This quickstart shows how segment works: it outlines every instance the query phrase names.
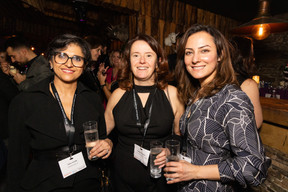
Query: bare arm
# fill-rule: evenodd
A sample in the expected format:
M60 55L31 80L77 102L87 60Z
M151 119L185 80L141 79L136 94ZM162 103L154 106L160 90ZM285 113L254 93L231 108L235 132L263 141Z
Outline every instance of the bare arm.
M168 87L169 97L168 97L167 88L166 91L165 90L167 97L169 98L170 96L170 100L172 107L174 115L174 132L175 134L180 135L179 122L179 121L181 117L184 112L184 104L180 102L180 101L178 97L177 90L174 86L168 85Z
M255 118L257 127L258 129L261 127L263 120L262 108L261 105L260 100L258 87L257 83L253 80L251 79L247 79L241 84L241 88L247 95L250 99L253 105L254 109Z
M107 133L108 136L113 129L114 129L115 125L114 117L113 114L113 110L115 106L119 101L125 92L126 91L119 88L115 90L108 101L105 112L105 118Z

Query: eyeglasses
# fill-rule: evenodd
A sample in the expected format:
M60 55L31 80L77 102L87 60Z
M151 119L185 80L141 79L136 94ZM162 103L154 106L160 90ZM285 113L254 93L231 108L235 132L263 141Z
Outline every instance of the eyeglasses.
M59 64L63 64L67 63L68 60L71 59L71 62L74 67L79 67L79 68L83 67L83 66L85 62L85 58L80 56L75 55L71 57L69 57L66 53L60 52L56 52L54 56L54 61Z

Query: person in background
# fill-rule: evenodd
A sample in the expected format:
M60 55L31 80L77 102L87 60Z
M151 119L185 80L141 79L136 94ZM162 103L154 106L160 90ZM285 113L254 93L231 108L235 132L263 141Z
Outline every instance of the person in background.
M9 138L8 129L8 111L10 103L15 96L19 93L19 91L16 85L16 84L12 78L9 73L10 67L10 63L7 56L5 49L1 50L0 51L0 105L0 192L3 192L6 185L6 176L7 158L8 152L7 148L8 144L8 136Z
M26 39L21 37L15 36L17 37L12 37L8 39L5 43L5 48L9 57L11 58L12 63L17 62L18 65L25 68L25 72L21 73L17 70L16 73L10 73L17 84L20 91L28 90L31 86L50 76L52 76L52 72L49 68L48 62L42 55L38 55L38 56L30 49L30 45Z
M174 80L170 82L168 83L174 86L177 86L177 82L175 78L175 69L177 62L177 52L179 44L180 41L184 33L178 33L176 37L176 48L175 53L169 54L167 57L169 66L169 70L172 75L174 79Z
M34 192L76 192L80 191L91 192L100 191L100 181L101 173L99 169L100 159L93 161L88 160L85 144L83 123L89 121L98 121L98 126L99 140L90 152L89 158L96 156L105 160L111 154L112 142L106 138L106 129L104 115L104 110L97 94L83 85L78 79L79 78L91 57L90 49L86 41L76 36L69 34L64 34L57 37L49 44L46 55L49 61L51 67L54 71L54 76L43 80L28 91L20 94L11 102L9 113L9 127L10 131L8 161L8 177L7 192L25 191Z
M1 65L0 74L0 137L4 142L7 146L8 142L7 143L8 136L8 110L10 103L15 96L19 93L19 91L16 85L9 72L10 72L10 63L7 56L6 51L2 50L1 52L0 50L0 67Z
M118 50L111 52L109 58L111 67L108 70L108 67L104 68L104 63L99 66L99 70L97 76L99 80L101 87L105 94L107 100L110 98L111 94L114 90L118 88L118 84L117 79L118 72L123 66L122 53Z
M107 67L111 67L110 60L110 54L108 54L109 52L108 44L104 42L102 46L101 56L100 54L99 58L97 62L99 66L102 63L104 63L105 68Z
M183 104L179 100L176 88L168 84L169 69L164 53L158 42L153 37L146 35L139 35L129 41L124 52L124 67L119 71L117 79L120 87L114 91L109 99L105 113L105 117L108 135L115 127L118 132L118 142L115 148L115 153L113 159L115 184L115 188L120 192L142 192L153 191L162 192L175 191L173 187L167 186L165 178L163 176L158 179L153 179L150 175L150 169L134 157L135 151L139 148L143 150L150 150L150 140L160 140L164 142L169 137L174 134L180 135L179 130L179 119L183 112L184 108ZM166 158L164 152L158 155L157 164L162 168L165 164Z
M178 88L182 99L187 105L186 110L180 120L180 130L184 138L187 154L192 161L167 162L164 170L166 178L172 178L167 184L181 183L179 191L183 192L202 191L233 191L240 189L246 188L251 185L256 186L264 182L271 162L270 158L265 156L264 149L257 130L252 104L248 96L239 88L231 61L230 52L231 45L225 37L216 29L210 26L195 24L190 27L185 33L180 43L178 51L178 63L176 69L176 74L179 81Z
M86 86L97 93L100 97L102 101L102 103L105 99L105 95L102 89L101 88L100 83L97 77L97 73L99 68L99 66L97 62L101 54L102 48L102 41L99 37L95 36L88 36L84 38L88 43L90 48L91 56L91 58L86 68L83 73L80 77L80 81Z
M7 50L0 50L0 67L3 73L9 76L10 74L9 75L10 67L10 62L8 61L8 57L6 51Z
M255 69L254 54L253 46L253 42L251 39L244 37L234 36L231 41L232 45L235 47L235 51L233 55L232 56L232 62L234 69L236 73L237 79L241 88L247 95L250 99L254 107L254 112L257 126L258 130L261 126L263 121L262 106L261 108L259 89L257 84L252 78L253 73Z

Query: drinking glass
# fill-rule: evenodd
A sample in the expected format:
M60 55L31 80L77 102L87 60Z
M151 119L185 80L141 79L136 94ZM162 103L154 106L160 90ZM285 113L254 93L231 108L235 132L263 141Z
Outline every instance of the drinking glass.
M90 150L95 146L97 141L99 140L98 129L98 125L96 121L88 121L84 123L83 122L84 134L86 145L87 152L88 158L90 154ZM90 159L89 157L89 160L94 161L92 160L97 160L98 158L99 157L95 156Z
M167 150L166 161L168 162L175 161L179 161L180 157L180 141L176 140L171 139L173 140L168 140L165 142L165 146ZM167 181L174 180L171 178L166 178ZM168 174L174 173L172 172L168 172Z
M150 142L150 173L151 177L156 178L162 177L161 176L162 169L158 167L160 166L155 165L154 160L155 160L157 155L161 153L163 147L163 143L161 141L155 140Z

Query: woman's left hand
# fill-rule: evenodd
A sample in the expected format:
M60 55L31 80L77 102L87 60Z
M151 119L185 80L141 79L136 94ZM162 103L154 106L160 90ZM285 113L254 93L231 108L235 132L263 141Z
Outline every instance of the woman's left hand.
M171 184L176 183L183 181L188 181L194 179L196 179L196 173L197 173L200 166L194 165L183 160L182 160L178 162L170 162L166 163L166 167L164 169L164 176L167 178L172 178L173 180L167 182L167 184ZM167 173L170 172L169 174Z
M95 146L91 149L90 153L89 158L90 159L95 156L99 157L103 159L107 159L110 155L112 151L113 144L111 140L107 138L105 140L101 140L97 141Z

